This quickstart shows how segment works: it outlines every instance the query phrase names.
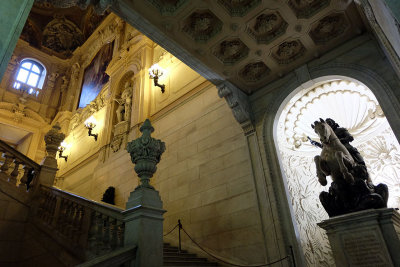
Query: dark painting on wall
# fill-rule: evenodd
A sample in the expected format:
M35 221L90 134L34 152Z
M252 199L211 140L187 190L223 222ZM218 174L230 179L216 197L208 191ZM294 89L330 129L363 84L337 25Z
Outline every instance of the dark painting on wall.
M108 65L112 58L113 48L114 41L105 45L101 48L93 59L89 66L85 69L80 97L78 108L84 108L88 104L95 99L100 92L104 84L108 82L109 77L105 71Z

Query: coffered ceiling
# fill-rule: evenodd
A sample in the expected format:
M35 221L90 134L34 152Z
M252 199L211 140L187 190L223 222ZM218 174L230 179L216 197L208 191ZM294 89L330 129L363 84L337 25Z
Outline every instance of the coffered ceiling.
M129 1L129 8L133 8L140 16L165 36L180 46L192 57L199 61L218 75L234 84L247 93L253 92L269 82L273 81L314 58L318 57L347 40L363 32L364 26L353 1L345 0L198 0L194 1L186 0L143 0L141 1ZM163 46L163 39L157 38ZM151 32L148 37L153 38Z

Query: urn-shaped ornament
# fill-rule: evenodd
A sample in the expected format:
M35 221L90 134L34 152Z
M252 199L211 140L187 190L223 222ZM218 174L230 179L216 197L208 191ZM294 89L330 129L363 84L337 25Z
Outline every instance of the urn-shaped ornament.
M140 128L141 133L142 131L142 136L132 141L127 144L127 150L131 156L131 160L135 165L134 169L140 179L140 183L138 188L142 187L154 189L149 183L151 177L153 176L157 169L156 166L159 162L162 154L165 150L165 143L160 140L151 137L151 134L154 130L148 118Z

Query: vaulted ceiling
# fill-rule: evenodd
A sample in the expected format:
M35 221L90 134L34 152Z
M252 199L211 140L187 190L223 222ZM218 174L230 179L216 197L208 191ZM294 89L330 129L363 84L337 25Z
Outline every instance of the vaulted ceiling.
M35 3L32 8L21 34L21 38L26 41L31 45L49 54L62 58L67 58L71 56L73 51L78 47L82 45L93 32L105 17L105 15L97 15L92 6L84 9L75 6L68 8L57 8L49 3Z
M266 84L317 57L364 31L364 26L357 9L353 1L343 0L200 0L196 1L182 0L143 0L141 1L128 1L129 8L133 9L150 24L169 39L181 46L190 56L195 58L217 74L235 85L247 93L253 92ZM163 39L157 39L163 46ZM151 32L148 37L153 38Z

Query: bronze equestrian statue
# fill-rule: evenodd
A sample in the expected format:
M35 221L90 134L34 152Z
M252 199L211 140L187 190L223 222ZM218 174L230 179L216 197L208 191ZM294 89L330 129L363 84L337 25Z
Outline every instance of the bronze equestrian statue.
M354 139L346 129L340 127L334 120L330 119L325 120L316 121L311 126L320 138L321 144L310 139L312 144L322 148L321 155L314 158L316 165L318 179L321 185L327 185L326 176L331 176L332 182L328 192L322 191L319 197L322 204L330 217L336 216L352 212L373 208L382 208L387 207L388 195L388 188L386 184L381 184L374 186L370 178L364 161L358 150L349 143Z

